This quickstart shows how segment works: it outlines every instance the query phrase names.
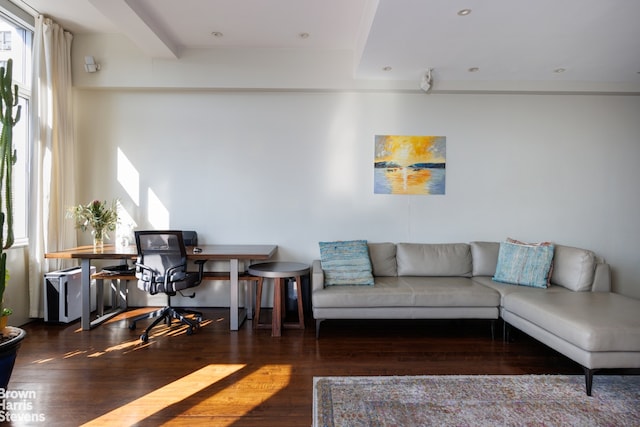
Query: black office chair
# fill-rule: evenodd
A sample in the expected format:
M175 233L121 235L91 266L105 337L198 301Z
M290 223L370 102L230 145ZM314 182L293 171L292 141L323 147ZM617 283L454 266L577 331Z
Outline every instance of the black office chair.
M187 254L182 231L153 231L135 231L135 236L138 254L135 274L138 281L138 288L147 292L152 295L164 292L167 296L167 306L156 311L134 318L129 326L132 330L136 328L136 322L143 319L158 317L144 332L140 337L143 342L147 342L150 330L163 320L170 326L173 318L188 326L186 333L190 335L199 327L203 317L202 313L195 311L171 306L171 297L183 290L197 286L202 282L204 262L197 263L200 271L194 272L187 271ZM192 298L196 294L186 295ZM185 316L192 315L193 319Z

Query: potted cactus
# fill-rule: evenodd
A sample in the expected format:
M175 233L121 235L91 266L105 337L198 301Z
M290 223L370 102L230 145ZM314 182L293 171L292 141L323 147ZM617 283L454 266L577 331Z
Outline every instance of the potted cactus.
M11 310L4 306L4 293L9 277L6 263L7 257L5 250L10 248L14 242L12 193L13 187L12 173L16 158L16 153L13 147L13 127L20 118L20 107L18 103L18 85L12 85L12 59L8 59L6 67L0 67L0 124L1 128L0 141L0 186L2 190L0 200L0 320L11 314ZM0 389L6 390L13 368L18 349L22 340L25 336L25 330L5 325L0 331ZM14 107L17 107L15 113L14 117Z

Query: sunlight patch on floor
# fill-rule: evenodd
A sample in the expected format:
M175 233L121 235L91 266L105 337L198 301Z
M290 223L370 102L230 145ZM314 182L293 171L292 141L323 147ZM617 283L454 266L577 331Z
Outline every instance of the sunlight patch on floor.
M209 365L154 391L85 424L83 426L124 425L133 425L142 421L156 413L164 410L169 406L184 400L228 376L244 368L244 364L233 364L231 365Z
M182 414L187 417L201 417L206 416L215 417L216 425L223 426L228 426L232 425L244 416L288 386L291 375L291 365L265 365L217 393L209 397Z
M67 352L61 357L64 359L85 356L89 358L99 357L111 352L118 351L124 354L151 346L156 338L164 337L173 337L187 334L188 327L173 320L171 325L162 324L155 327L151 332L150 341L146 343L141 342L139 335L133 338L116 345L101 350L97 350L90 352L86 350L78 350ZM49 359L35 360L33 363L41 364L53 361L56 358L47 358ZM200 322L200 327L204 327L214 322L206 319ZM141 333L144 327L140 328Z

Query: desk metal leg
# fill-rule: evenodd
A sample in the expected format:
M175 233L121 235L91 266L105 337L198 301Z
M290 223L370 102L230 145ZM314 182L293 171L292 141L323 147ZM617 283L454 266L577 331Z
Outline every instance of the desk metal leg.
M235 331L239 329L239 308L238 310L239 302L238 267L238 259L231 259L230 262L230 330Z
M253 281L245 281L245 307L247 319L252 320L253 316L254 309L253 309L255 302L255 293L256 289L254 288Z
M111 311L118 310L123 311L127 309L127 289L128 279L115 278L110 280ZM99 312L99 316L104 316L104 310L101 311L103 312ZM97 284L102 279L97 279L96 282Z
M115 278L107 279L109 284L111 307L110 312L118 311L118 313L127 309L127 285L128 281L125 279ZM97 319L91 322L91 326L93 327L97 320L102 318L110 313L105 313L104 304L105 306L104 297L104 278L100 277L95 279L96 285L96 291Z
M245 281L245 304L246 316L249 321L253 319L255 303L255 294L256 290L254 287L254 281ZM247 265L251 265L251 261L248 259L247 264L243 265L243 271L247 271Z
M96 278L96 302L97 304L96 317L92 322L91 317L91 268L89 259L81 259L81 300L82 304L81 311L81 322L82 330L89 330L112 318L127 309L127 281L116 277L108 277L110 283L111 301L111 309L105 314L104 307L104 278Z
M128 280L119 280L118 283L118 296L119 306L122 311L125 311L128 307Z
M96 294L97 316L99 317L104 315L104 279L96 279Z
M91 325L90 313L91 311L91 292L90 259L81 259L81 299L82 297L81 324L82 330L91 330Z

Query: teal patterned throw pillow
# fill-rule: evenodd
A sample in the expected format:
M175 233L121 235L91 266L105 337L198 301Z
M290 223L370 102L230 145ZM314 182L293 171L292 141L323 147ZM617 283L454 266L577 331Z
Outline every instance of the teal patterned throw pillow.
M321 259L321 265L324 273L325 281L325 286L344 285L374 285L371 262L369 256L367 242L366 240L353 240L350 241L319 242Z
M503 242L500 245L496 270L493 280L500 282L512 284L542 288L546 288L548 285L549 277L553 259L554 247L552 244L544 245L532 245Z

